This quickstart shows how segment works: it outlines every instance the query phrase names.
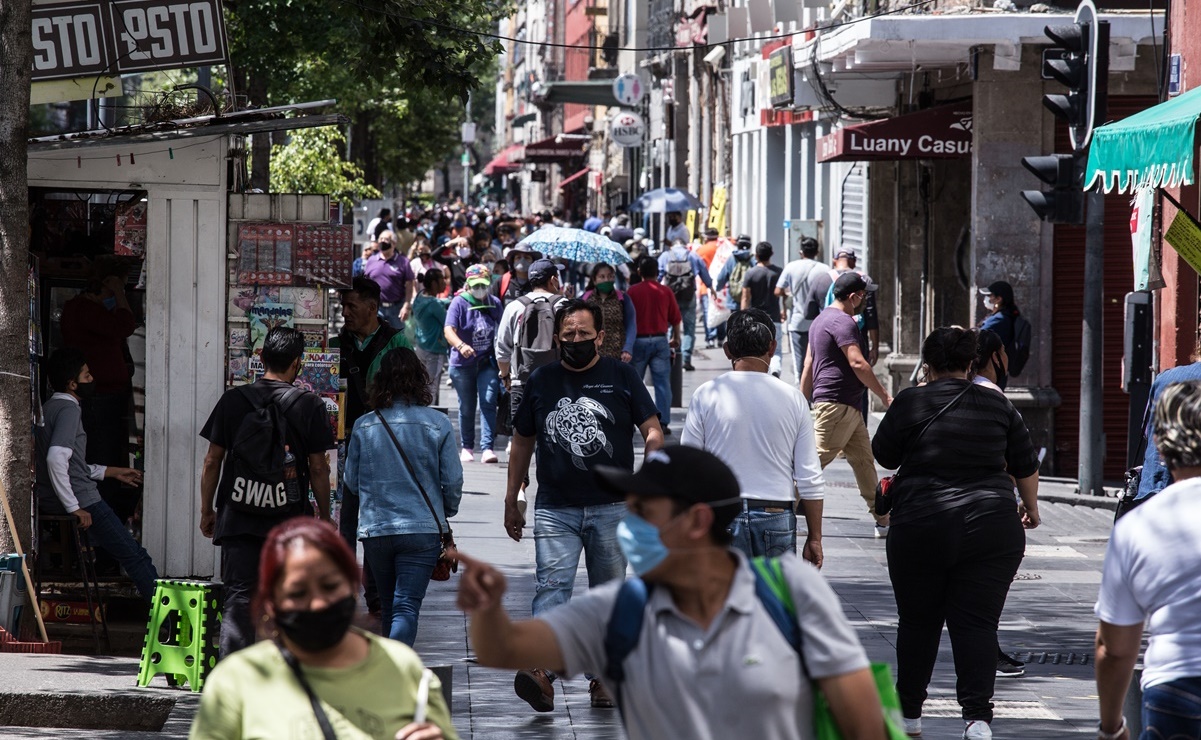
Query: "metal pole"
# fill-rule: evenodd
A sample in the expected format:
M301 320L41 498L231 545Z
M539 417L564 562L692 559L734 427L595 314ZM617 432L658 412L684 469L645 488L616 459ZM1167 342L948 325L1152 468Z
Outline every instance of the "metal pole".
M1102 421L1103 416L1102 399L1103 295L1104 261L1104 194L1097 189L1086 193L1086 232L1082 351L1078 477L1080 494L1104 495L1102 475L1103 452Z

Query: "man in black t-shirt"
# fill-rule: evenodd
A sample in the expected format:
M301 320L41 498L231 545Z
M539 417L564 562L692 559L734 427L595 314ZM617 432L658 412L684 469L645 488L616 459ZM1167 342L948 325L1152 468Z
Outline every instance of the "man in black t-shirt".
M591 588L625 576L625 560L617 543L616 526L627 513L624 501L601 487L591 473L596 464L634 470L633 432L636 428L643 437L647 454L662 447L663 435L654 401L631 365L597 354L604 339L601 311L597 305L574 299L562 302L555 316L555 341L560 353L560 362L537 368L530 377L515 416L505 504L505 533L520 542L525 521L516 501L533 454L537 453L537 492L534 528L537 582L532 610L535 616L569 600L583 550ZM553 711L553 674L540 668L518 672L514 690L537 711ZM590 691L593 707L613 706L597 680L591 680Z
M741 309L756 308L765 312L774 322L776 348L769 367L771 374L778 378L780 374L782 361L782 323L785 317L781 310L779 297L774 292L783 268L770 264L774 249L769 242L763 241L756 246L755 251L757 265L745 274L741 296Z
M224 588L224 607L220 638L221 658L256 641L249 605L257 588L260 553L268 532L279 523L295 516L313 514L307 495L310 485L315 496L319 518L328 522L330 515L330 469L326 452L336 447L324 402L316 395L303 390L286 404L286 444L295 460L300 501L265 513L249 513L229 505L235 485L233 456L225 454L232 446L244 419L255 411L255 405L270 403L289 389L299 372L304 346L303 334L293 328L279 327L269 330L261 353L266 375L253 385L232 388L223 394L199 434L210 443L201 475L201 532L222 548L221 576Z

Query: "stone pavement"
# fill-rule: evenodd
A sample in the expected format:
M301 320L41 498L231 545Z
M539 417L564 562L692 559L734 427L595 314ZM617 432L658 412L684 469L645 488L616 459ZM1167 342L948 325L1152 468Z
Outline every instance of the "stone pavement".
M1026 557L1010 595L1002 621L1000 643L1005 650L1031 662L1025 677L997 681L995 736L1047 740L1094 731L1097 714L1092 672L1093 606L1112 513L1104 509L1049 502L1041 507L1044 525L1029 534ZM623 737L615 710L593 710L589 705L586 681L581 677L556 683L555 712L538 715L512 693L512 672L487 669L472 663L465 616L454 607L456 579L432 584L422 610L416 648L428 665L453 665L454 722L462 737L481 740ZM875 539L846 462L838 459L828 469L824 528L825 574L842 600L845 610L872 660L894 663L896 615L886 569L884 541ZM477 462L466 466L465 494L459 515L452 522L459 546L467 553L499 565L510 581L505 603L515 618L529 616L534 585L534 547L530 527L521 543L512 542L502 530L505 457L500 449L502 464L486 466ZM931 687L924 720L925 738L936 740L961 737L949 644L945 636ZM185 694L161 733L89 732L89 736L117 738L183 737L196 700ZM685 374L685 393L729 368L719 349L693 359L698 371ZM0 656L0 677L15 667L11 657L46 662L38 671L59 670L63 681L89 665L53 667L62 657ZM108 688L133 687L137 661L128 661L125 670L112 665L97 668L109 676L101 681ZM63 736L63 730L0 728L0 738ZM1042 491L1063 502L1075 501L1070 484L1044 483ZM0 680L0 702L20 679ZM683 427L683 411L676 409L672 426L678 436ZM441 403L454 406L454 391L444 386ZM27 661L20 670L34 670ZM154 694L179 694L162 689ZM576 588L587 587L582 577Z

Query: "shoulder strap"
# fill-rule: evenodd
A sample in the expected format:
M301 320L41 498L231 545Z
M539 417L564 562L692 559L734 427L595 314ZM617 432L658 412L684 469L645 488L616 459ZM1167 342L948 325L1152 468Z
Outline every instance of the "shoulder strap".
M413 479L432 514L439 532L440 539L443 535L443 527L430 498L416 474L415 469L390 426L377 408L374 412L391 439L400 455L410 475Z
M624 712L622 704L622 689L625 677L624 661L638 644L644 619L646 606L653 588L639 578L635 577L624 582L619 589L610 617L603 642L606 661L603 675L611 682L615 692L615 702L619 710Z
M794 602L780 562L775 558L755 557L750 560L755 579L756 595L780 631L799 656L803 672L806 678L811 679L802 648L802 637Z
M309 699L315 716L322 733L324 740L337 740L337 737L319 699L315 694L303 673L296 658L282 643L277 641L276 644L280 651L283 658Z
M912 440L897 470L899 472L922 437L934 422L936 420L958 402L958 400L972 388L973 383L968 380L968 385L962 390L949 402L930 418L918 433Z

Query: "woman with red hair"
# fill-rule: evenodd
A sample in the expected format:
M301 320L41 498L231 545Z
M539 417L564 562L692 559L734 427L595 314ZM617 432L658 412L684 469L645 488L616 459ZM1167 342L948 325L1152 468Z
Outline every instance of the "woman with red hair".
M418 706L424 668L418 656L406 645L351 627L361 575L354 556L332 524L299 516L271 529L262 552L259 587L253 606L263 640L222 660L205 683L200 706L189 737L218 739L315 737L389 740L457 739L437 678L428 678L428 709Z

